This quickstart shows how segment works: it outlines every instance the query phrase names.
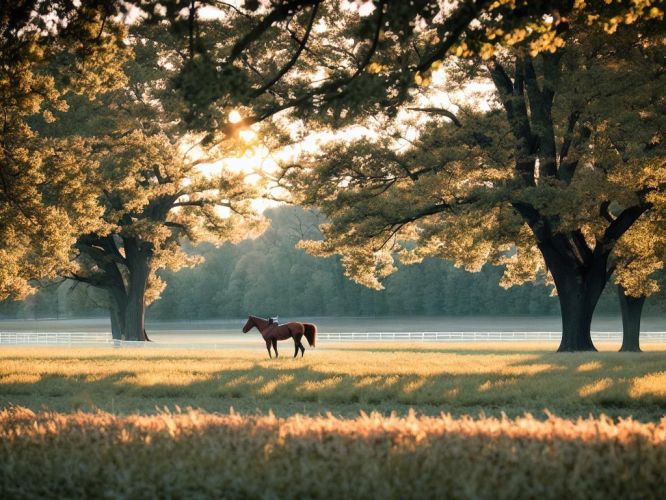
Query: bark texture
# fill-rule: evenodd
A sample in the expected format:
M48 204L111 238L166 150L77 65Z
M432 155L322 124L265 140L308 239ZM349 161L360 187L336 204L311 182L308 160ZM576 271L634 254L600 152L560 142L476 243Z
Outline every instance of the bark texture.
M145 297L150 271L150 261L153 253L145 246L134 240L125 239L125 248L129 274L127 289L127 307L125 313L125 332L127 336L127 340L140 341L146 340L144 319L145 317Z
M629 296L621 285L617 287L622 317L623 331L623 338L622 345L620 349L621 352L641 352L640 345L640 326L642 310L645 302L645 296L635 297Z

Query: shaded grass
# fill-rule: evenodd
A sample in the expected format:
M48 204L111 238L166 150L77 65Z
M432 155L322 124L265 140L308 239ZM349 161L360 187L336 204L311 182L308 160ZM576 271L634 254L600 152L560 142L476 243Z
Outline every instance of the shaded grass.
M658 424L625 420L615 423L605 418L573 421L550 417L543 422L530 417L515 419L430 417L384 417L378 414L351 419L293 416L285 420L270 416L213 415L194 411L174 415L116 416L106 413L36 414L24 408L0 411L0 497L5 498L287 498L538 498L643 499L660 498L666 486L666 418Z
M43 408L60 411L101 409L115 414L150 413L165 407L194 407L210 412L228 412L230 407L245 414L274 412L278 417L299 414L355 416L359 411L406 414L411 407L423 414L438 414L443 411L458 415L502 415L517 416L529 412L543 418L545 409L564 417L606 414L615 417L630 416L643 421L656 421L666 413L666 351L659 345L650 346L655 351L638 354L608 352L564 354L552 353L552 344L374 344L354 344L347 348L335 345L308 351L305 358L269 360L262 351L205 351L197 350L8 348L0 356L0 407L18 405L38 410Z

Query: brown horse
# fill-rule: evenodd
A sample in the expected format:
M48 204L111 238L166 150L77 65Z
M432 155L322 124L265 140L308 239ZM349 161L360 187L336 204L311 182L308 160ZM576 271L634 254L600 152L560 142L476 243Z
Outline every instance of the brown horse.
M259 330L265 341L269 355L272 359L271 344L275 352L276 358L278 357L277 344L277 340L285 340L293 337L295 345L294 359L297 355L300 348L302 357L305 349L301 341L302 337L305 336L310 346L315 348L316 330L316 325L308 323L292 322L279 325L266 319L250 315L242 331L246 333L255 327Z

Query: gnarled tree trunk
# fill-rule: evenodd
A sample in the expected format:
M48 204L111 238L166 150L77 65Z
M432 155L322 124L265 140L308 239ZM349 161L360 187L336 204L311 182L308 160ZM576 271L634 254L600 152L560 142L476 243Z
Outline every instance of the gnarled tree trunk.
M645 296L635 297L626 294L625 289L620 285L617 286L622 317L623 331L623 338L622 345L620 349L621 352L641 352L639 340L640 334L640 324L642 311L645 300Z

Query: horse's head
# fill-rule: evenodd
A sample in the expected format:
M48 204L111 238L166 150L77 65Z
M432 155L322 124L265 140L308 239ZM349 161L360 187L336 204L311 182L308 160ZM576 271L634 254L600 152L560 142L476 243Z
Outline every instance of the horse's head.
M243 333L246 333L255 326L254 319L252 316L249 316L247 321L242 330Z

